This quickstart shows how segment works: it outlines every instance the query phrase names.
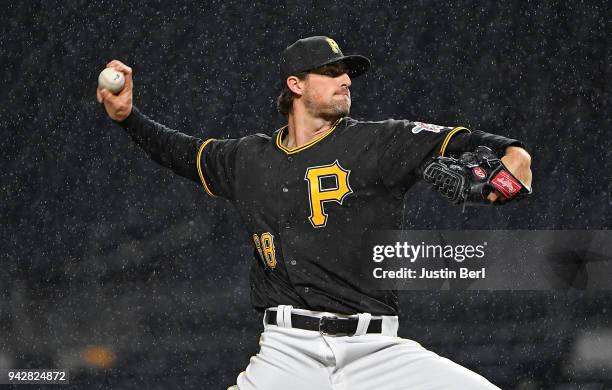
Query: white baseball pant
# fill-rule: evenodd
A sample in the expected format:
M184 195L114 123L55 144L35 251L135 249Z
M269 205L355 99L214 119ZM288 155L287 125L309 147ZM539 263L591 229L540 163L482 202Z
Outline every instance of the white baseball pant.
M418 342L397 337L398 316L372 316L367 313L358 314L350 317L358 317L359 322L355 336L327 336L315 331L292 328L290 314L293 313L317 317L334 315L340 317L348 317L334 313L314 312L282 305L269 310L276 310L277 325L265 325L260 341L260 352L252 357L248 366L237 378L237 385L229 388L241 390L380 390L436 389L469 390L499 389L481 376L424 348ZM381 334L366 334L370 319L383 319Z

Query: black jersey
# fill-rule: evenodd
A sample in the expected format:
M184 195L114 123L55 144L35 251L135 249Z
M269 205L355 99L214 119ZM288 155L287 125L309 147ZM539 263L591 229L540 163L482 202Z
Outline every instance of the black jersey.
M290 149L281 144L287 132L287 126L278 130L271 135L257 134L237 139L217 140L213 139L201 140L166 128L150 120L135 109L123 125L137 142L157 161L186 177L199 181L209 195L225 198L236 207L244 223L256 255L250 272L252 305L260 310L281 304L311 310L344 313L367 312L378 315L396 315L399 308L395 291L375 291L364 289L359 280L360 243L364 233L375 230L401 229L404 194L419 179L418 168L441 149L470 150L476 145L487 145L502 154L506 146L517 145L518 141L482 132L465 133L467 128L439 126L404 120L365 122L346 117L339 119L325 135L301 147Z

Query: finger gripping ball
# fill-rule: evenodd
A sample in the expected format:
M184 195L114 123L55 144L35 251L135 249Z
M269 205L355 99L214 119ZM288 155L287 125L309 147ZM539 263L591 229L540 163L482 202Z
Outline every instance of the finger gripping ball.
M105 88L109 90L112 94L117 94L123 89L125 82L124 74L112 68L105 68L100 74L98 78L98 84L100 88Z

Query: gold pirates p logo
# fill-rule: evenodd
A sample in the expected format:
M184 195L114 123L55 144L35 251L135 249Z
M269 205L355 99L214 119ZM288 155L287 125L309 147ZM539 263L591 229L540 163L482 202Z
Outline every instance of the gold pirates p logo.
M326 40L328 43L333 53L339 53L340 51L340 49L338 45L334 40L330 38L326 38Z
M350 187L348 179L351 170L344 169L339 163L337 159L334 163L326 165L314 167L309 167L306 172L305 179L308 183L309 191L309 197L311 213L309 219L314 228L325 227L328 216L324 210L324 204L328 202L335 202L341 205L346 197L353 192ZM327 178L335 179L335 187L324 189L321 184L322 179Z

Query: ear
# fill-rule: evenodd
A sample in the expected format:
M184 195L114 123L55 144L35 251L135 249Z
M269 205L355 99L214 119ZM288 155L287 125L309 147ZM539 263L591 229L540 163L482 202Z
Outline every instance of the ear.
M289 76L286 81L287 87L294 93L301 96L303 93L304 84L304 80L300 80L298 77L294 76Z

